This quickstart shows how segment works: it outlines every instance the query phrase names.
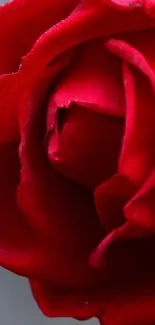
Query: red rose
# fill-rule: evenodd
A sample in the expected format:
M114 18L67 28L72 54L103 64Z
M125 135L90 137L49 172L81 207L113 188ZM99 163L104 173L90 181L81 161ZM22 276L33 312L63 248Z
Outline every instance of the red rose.
M49 316L70 316L82 319L97 316L103 325L146 325L155 323L155 264L154 260L155 240L155 57L155 1L95 0L15 0L0 7L0 73L0 217L0 264L4 267L28 278L35 298L43 312Z

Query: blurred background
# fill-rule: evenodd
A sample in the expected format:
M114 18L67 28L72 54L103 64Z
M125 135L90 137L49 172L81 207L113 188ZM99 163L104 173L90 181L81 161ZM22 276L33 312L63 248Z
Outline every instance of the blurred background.
M96 319L92 319L88 321L82 322L77 321L71 318L49 318L45 316L41 313L32 296L27 280L15 275L10 272L5 271L3 268L0 268L0 325L84 325L82 324L89 325L98 325L98 321Z
M40 311L33 298L27 280L13 274L7 271L0 267L0 325L82 325L82 323L86 325L98 325L98 321L96 319L92 319L84 322L80 322L70 318L53 318L53 319L45 317ZM6 0L0 0L0 5L9 1Z
M77 321L71 318L49 318L45 316L41 313L32 296L27 280L15 275L10 272L5 271L3 268L0 268L0 325L84 325L82 324L89 325L98 325L98 321L96 319L92 319L88 321L82 322Z

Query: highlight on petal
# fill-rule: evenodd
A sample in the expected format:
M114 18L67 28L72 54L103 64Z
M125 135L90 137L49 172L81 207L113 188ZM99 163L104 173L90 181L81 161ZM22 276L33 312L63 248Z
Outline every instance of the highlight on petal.
M147 79L137 71L131 73L129 69L125 66L124 72L124 76L126 95L127 109L126 128L123 146L122 149L122 153L120 157L120 161L119 168L121 172L127 175L133 182L139 186L146 180L150 173L154 165L155 161L155 156L154 143L155 139L154 132L155 115L154 106L155 95L151 88Z
M119 56L125 61L126 61L136 67L146 75L149 79L151 83L154 90L155 90L155 76L154 72L149 64L149 63L143 54L124 41L112 39L111 39L106 43L108 49Z
M118 55L122 58L128 62L129 62L140 70L150 79L150 81L154 79L153 73L155 68L155 59L154 55L155 47L155 43L153 42L155 35L155 28L150 29L135 31L134 33L130 31L122 33L116 36L116 38L108 39L110 40L106 42L108 48L114 53Z
M154 109L155 91L155 75L154 70L150 67L153 67L152 61L149 54L150 59L147 63L147 56L145 56L137 50L125 42L117 40L110 40L107 44L108 48L118 55L122 57L125 62L130 63L139 69L128 68L128 65L125 63L123 68L124 82L126 97L126 110L127 108L126 127L124 141L120 158L119 167L120 172L124 174L128 177L136 184L139 186L145 181L152 169L155 161L154 143L155 139L154 134L155 113ZM144 75L139 72L138 70L142 71ZM151 66L149 65L149 61L151 61Z
M149 0L144 0L144 4L146 12L150 15L150 16L155 17L155 4L154 0L153 1Z

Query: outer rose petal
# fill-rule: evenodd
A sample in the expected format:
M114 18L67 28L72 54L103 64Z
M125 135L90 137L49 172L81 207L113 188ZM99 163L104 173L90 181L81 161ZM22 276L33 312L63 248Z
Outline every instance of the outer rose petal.
M16 204L16 190L19 180L20 167L19 163L18 154L18 143L15 143L7 145L0 145L0 214L1 218L0 237L0 245L2 249L4 240L6 243L6 239L10 239L10 234L12 238L14 236L13 232L17 231L16 230L16 226L13 221L16 220L18 228L18 221L20 218L20 214ZM9 164L11 160L11 165ZM13 231L11 230L13 226ZM9 230L9 237L8 235ZM12 235L11 234L12 231Z
M113 283L113 290L110 291L109 296L107 291L107 293L102 315L101 324L109 325L122 324L137 325L142 324L146 325L150 324L154 324L155 319L155 315L153 306L155 297L154 293L155 285L154 275L155 269L154 253L155 237L149 237L149 238L126 240L122 242L113 243L108 249L106 253L107 267L109 271L108 273L111 280L111 286Z
M34 266L39 256L39 265L41 261L41 250L39 242L38 237L27 223L17 205L16 200L16 194L17 186L19 182L20 174L20 167L18 155L18 143L11 143L13 144L0 145L0 265L10 269L10 264L14 263L14 265L18 265L20 260L20 264L24 265L24 269L27 274L30 274L30 267ZM19 273L23 273L15 266L12 270Z
M20 79L18 74L14 74L12 75L1 75L0 78L0 143L5 143L17 141L19 140L19 134L18 115L18 105L20 100L21 94L21 88Z
M103 309L103 297L102 293L88 291L88 293L82 291L82 289L77 292L75 288L69 289L70 288L62 290L59 288L55 288L49 284L42 282L38 282L30 279L30 283L32 290L33 294L44 314L50 317L69 317L71 316L83 320L93 317L99 314Z
M65 20L63 20L58 24L43 34L35 44L33 48L25 58L22 63L22 69L30 83L48 63L55 59L60 54L68 49L85 41L100 36L105 36L127 30L138 30L142 28L150 28L155 26L155 21L144 12L143 8L131 11L120 11L110 2L105 2L98 1L92 5L92 3L83 1L79 7Z
M140 290L136 295L134 292L128 293L124 293L121 298L117 296L114 300L109 303L105 309L102 317L100 317L100 324L103 325L143 325L154 324L155 318L155 307L154 309L155 301L155 297L154 293L155 287L154 285L148 290Z
M75 7L78 2L77 0L67 0L51 1L47 0L43 1L42 0L34 1L26 0L22 1L18 0L14 0L0 7L0 19L1 23L0 34L0 42L1 46L0 53L0 74L9 73L17 70L22 58L31 48L40 35L55 24L65 18ZM22 91L27 88L27 80L21 76L19 71L18 73L11 75L0 76L0 142L7 142L16 141L19 139L18 114L18 110Z
M75 286L73 290L68 287L63 290L58 287L50 286L50 283L39 282L31 280L32 289L34 293L34 295L45 314L49 316L72 316L83 319L93 316L98 316L105 313L105 319L109 317L110 319L110 312L108 312L114 305L118 306L122 299L123 299L126 304L130 303L130 297L136 300L141 300L140 296L145 298L148 293L148 297L154 295L154 290L151 291L150 288L154 287L154 279L155 263L154 263L152 247L154 247L155 242L155 238L148 238L150 239L127 241L121 243L113 244L107 253L107 258L108 262L107 267L107 272L108 276L102 286L96 286L97 291L91 292L93 291L83 292L80 287L77 292ZM116 309L115 316L117 320L117 307ZM119 314L119 307L118 310L118 315Z
M0 20L1 24L0 35L0 42L1 46L0 53L0 73L10 73L17 70L21 61L22 56L24 56L31 48L40 35L48 29L66 17L75 7L79 0L59 0L55 1L43 0L45 1L40 0L36 1L26 0L23 1L19 0L14 0L0 7Z

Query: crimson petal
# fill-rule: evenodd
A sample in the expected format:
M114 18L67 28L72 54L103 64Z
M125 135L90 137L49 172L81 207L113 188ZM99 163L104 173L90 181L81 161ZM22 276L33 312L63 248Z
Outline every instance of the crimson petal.
M26 0L22 1L18 0L13 0L6 4L0 6L0 19L1 23L0 36L0 42L1 46L0 55L0 74L9 73L17 71L22 57L27 54L33 45L41 35L48 29L66 17L71 12L78 2L78 0L61 0L57 1L41 0L36 1Z
M124 73L127 102L127 116L126 129L119 167L120 173L126 177L131 186L131 191L130 195L133 196L136 188L138 189L146 181L153 169L155 160L154 159L154 123L155 119L154 106L154 93L148 80L137 70L132 70L125 66ZM125 216L128 222L114 230L104 239L90 258L90 263L96 267L105 263L105 253L111 243L119 240L136 238L146 237L150 236L151 226L148 215L148 221L145 225L143 224L144 220L141 221L141 215L138 210L130 208L132 212L127 213L128 209L125 209ZM119 222L118 211L120 216L123 212L124 202L122 195L119 207L119 212L117 209L115 216ZM105 194L107 185L107 196L114 201L117 193L113 197L113 187L110 192L107 182L104 187ZM106 213L109 213L109 221L115 217L110 216L111 212L110 205L106 206ZM125 58L129 57L128 52ZM123 51L123 55L127 53ZM132 197L128 197L129 200ZM152 210L152 204L150 208ZM99 212L101 209L99 206Z
M22 168L21 179L21 183L18 190L18 201L21 208L27 219L35 230L37 231L41 242L45 243L44 265L40 265L38 269L38 279L43 268L47 274L45 280L59 285L76 284L87 286L89 284L93 285L100 277L96 278L96 274L90 267L87 261L89 253L99 240L103 231L97 218L92 194L88 189L68 180L51 167L47 158L44 144L44 140L46 129L45 121L46 109L46 96L53 79L58 73L68 62L68 56L66 61L63 56L62 61L59 60L52 65L38 81L36 85L26 97L25 103L25 117L22 129L22 137L20 153ZM36 269L34 269L34 274L36 273Z
M10 144L4 144L0 146L0 214L1 218L0 225L1 223L0 232L0 265L17 273L24 274L31 274L30 269L34 263L34 256L39 256L39 265L41 258L39 252L41 251L39 243L38 238L26 221L23 215L19 209L16 202L16 192L20 177L20 165L18 155L18 143L12 143ZM22 267L18 267L19 263Z

